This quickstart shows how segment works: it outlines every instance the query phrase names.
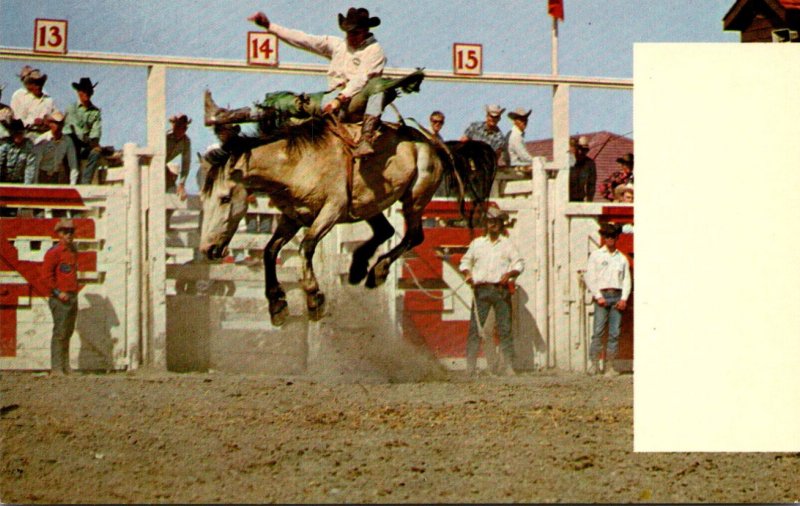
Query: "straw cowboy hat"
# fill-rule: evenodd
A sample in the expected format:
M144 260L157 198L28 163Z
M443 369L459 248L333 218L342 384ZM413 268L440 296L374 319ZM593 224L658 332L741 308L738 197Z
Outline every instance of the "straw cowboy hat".
M532 109L525 111L524 108L518 108L513 111L509 112L507 115L510 119L514 120L519 119L526 121L532 112Z
M58 221L58 222L55 227L55 231L58 232L59 230L66 229L70 229L74 230L75 226L73 220L67 218L63 218Z
M626 165L632 168L634 164L634 157L633 153L628 153L623 156L619 158L616 159L616 162L622 164Z
M505 108L502 108L498 105L495 104L485 105L485 109L487 113L487 114L493 117L500 117L505 110Z
M504 226L507 221L509 217L507 213L495 207L490 207L486 212L485 216L486 220L499 220Z
M185 114L178 114L170 117L169 120L173 125L183 124L183 125L187 126L193 121Z
M23 83L34 83L38 82L43 85L47 79L47 74L42 74L40 70L32 68L27 65L23 67L18 75Z
M627 192L630 192L633 196L634 192L634 186L628 183L626 184L621 184L615 187L614 192L614 198L617 200L621 200L623 195Z
M381 22L380 17L370 17L369 12L366 8L356 8L350 7L345 17L341 12L338 16L339 25L341 29L346 32L359 28L368 29L379 26Z
M72 86L76 91L83 91L90 94L93 94L94 88L100 83L98 82L92 83L89 77L81 77L78 83L74 82L73 81Z
M63 123L65 120L65 115L59 111L55 110L51 114L47 115L45 119L46 121L50 121L58 123Z

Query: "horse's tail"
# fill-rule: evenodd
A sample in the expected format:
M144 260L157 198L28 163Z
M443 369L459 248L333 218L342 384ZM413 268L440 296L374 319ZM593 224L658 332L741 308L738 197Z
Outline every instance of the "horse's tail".
M452 159L454 163L454 174L462 181L472 205L467 213L464 209L464 205L460 197L460 204L462 208L462 213L467 219L471 229L475 214L489 198L492 186L497 170L497 156L495 150L488 144L481 141L469 140L467 141L447 141L446 145L452 154ZM448 191L451 187L452 181L447 181Z

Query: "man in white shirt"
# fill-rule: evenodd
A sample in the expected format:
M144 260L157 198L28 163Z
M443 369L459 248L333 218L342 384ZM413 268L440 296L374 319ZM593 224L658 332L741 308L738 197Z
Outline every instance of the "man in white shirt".
M497 208L489 208L486 217L486 235L473 240L459 265L459 270L464 274L467 283L473 287L474 299L466 350L467 360L467 374L471 376L475 373L478 352L480 347L479 323L476 319L476 313L480 320L480 325L484 325L490 309L494 309L501 350L505 361L505 374L513 374L514 345L511 333L511 297L510 286L524 268L524 262L516 248L505 233L505 221L508 216Z
M524 173L530 174L533 160L525 145L524 134L532 110L525 111L523 108L518 108L508 113L508 117L512 120L513 125L508 137L509 165L511 168Z
M27 132L26 137L34 141L38 135L47 131L48 129L45 123L45 117L55 111L55 106L52 98L42 90L47 80L47 75L26 65L19 74L23 87L16 90L12 96L10 105L16 118L22 120Z
M619 374L613 366L617 351L622 313L626 308L632 285L629 260L616 247L616 242L621 232L621 226L610 223L603 223L600 229L601 247L591 253L584 279L594 301L594 317L593 332L589 353L590 364L588 374L595 375L600 373L599 360L602 349L602 338L608 323L608 338L605 357L605 375L614 376Z
M380 25L380 17L370 17L368 9L363 8L349 8L347 15L339 14L339 26L346 34L345 38L330 36L318 36L287 28L271 22L263 12L259 12L247 18L291 45L330 59L327 75L329 90L340 90L335 98L326 104L322 110L326 113L333 114L342 109L346 109L352 99L365 88L371 79L382 75L386 61L383 49L369 30ZM372 142L382 114L384 95L382 91L369 96L364 114L360 143L353 152L354 156L365 156L373 153ZM258 121L261 116L258 111L245 108L228 111L219 109L209 114L210 104L207 106L206 125L228 122Z
M63 126L66 118L61 112L56 111L45 118L49 131L39 136L34 143L34 151L37 157L38 167L38 184L74 184L78 182L79 171L76 150L71 137L63 134Z

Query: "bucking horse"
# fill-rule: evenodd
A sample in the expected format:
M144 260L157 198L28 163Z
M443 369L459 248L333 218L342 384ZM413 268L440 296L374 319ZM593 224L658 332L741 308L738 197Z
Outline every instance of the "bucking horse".
M283 325L288 314L286 295L276 275L276 260L280 250L303 227L308 227L300 245L300 253L303 259L300 284L306 295L309 318L316 320L323 316L325 299L315 275L312 260L317 244L336 224L366 221L374 234L354 251L348 277L349 283L358 284L366 279L365 286L371 289L380 285L387 279L390 265L403 254L423 242L422 218L424 210L445 175L452 181L463 181L479 171L494 176L496 165L495 153L487 144L477 141L446 145L433 139L421 130L405 125L384 123L374 143L375 153L364 158L353 158L354 137L359 130L357 126L340 123L334 118L324 116L310 118L298 124L287 123L267 140L239 138L232 146L230 162L209 169L201 194L203 204L201 252L211 260L227 256L227 247L247 209L249 192L263 192L269 196L271 204L281 212L274 233L264 248L265 288L272 325ZM401 202L406 231L398 244L369 264L378 247L394 235L394 229L382 212L396 202ZM454 184L462 215L466 215L467 201L471 199L473 207L487 196L474 189L465 195L464 184Z

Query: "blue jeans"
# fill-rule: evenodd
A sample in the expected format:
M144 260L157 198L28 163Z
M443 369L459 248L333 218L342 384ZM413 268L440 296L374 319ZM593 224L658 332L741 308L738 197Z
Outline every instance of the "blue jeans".
M500 340L500 347L508 364L512 363L514 355L514 347L511 335L511 295L507 288L493 285L479 285L474 288L474 300L481 323L485 323L490 309L494 307L496 325ZM466 349L468 364L471 357L477 357L480 346L481 337L478 331L478 327L475 317L475 313L473 309L470 324Z
M602 339L607 322L608 324L608 336L605 359L607 363L615 358L618 350L618 342L622 313L614 307L621 300L621 291L609 291L603 290L602 294L606 302L606 306L601 306L595 301L594 305L595 313L594 311L593 333L590 346L589 358L594 361L599 359L602 348Z

